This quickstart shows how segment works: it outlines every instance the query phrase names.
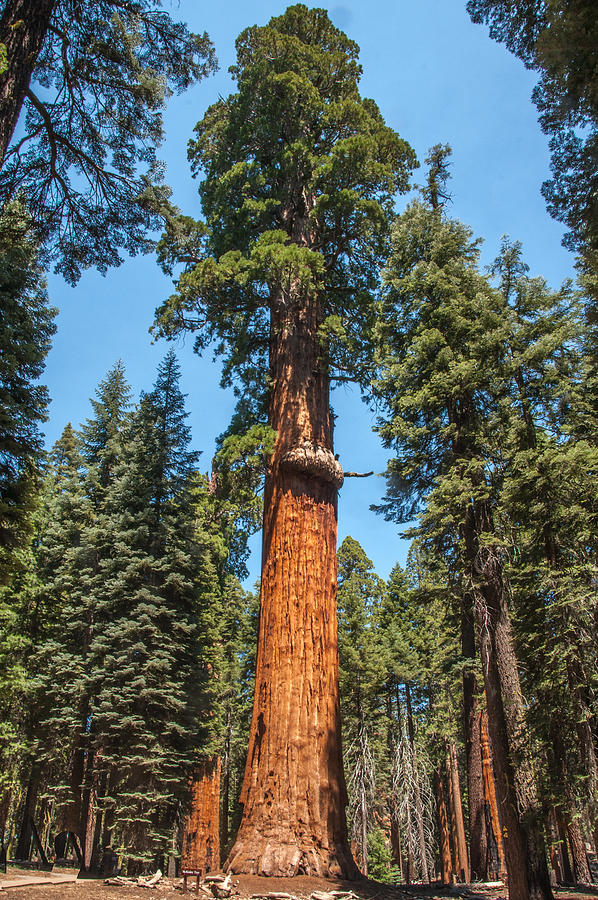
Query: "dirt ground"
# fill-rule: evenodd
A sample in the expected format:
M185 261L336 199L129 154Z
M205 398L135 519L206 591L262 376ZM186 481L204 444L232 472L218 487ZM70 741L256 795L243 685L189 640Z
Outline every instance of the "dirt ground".
M234 891L231 900L249 900L255 894L265 895L271 892L282 892L297 898L308 898L313 891L351 890L361 900L431 900L452 898L456 900L498 900L507 896L504 888L460 885L449 888L437 886L423 887L417 885L396 887L367 880L348 882L302 876L288 879L262 878L255 876L233 876ZM180 879L175 880L163 878L155 888L108 885L101 880L83 879L64 884L53 883L49 880L42 884L3 888L15 875L10 869L7 875L0 874L0 890L8 899L11 895L15 900L170 900L187 897L191 900L197 896L194 891L182 895L180 888ZM555 892L556 900L595 900L598 896L598 887L583 889L562 889ZM190 878L190 888L195 885ZM205 895L200 893L200 897L205 900Z

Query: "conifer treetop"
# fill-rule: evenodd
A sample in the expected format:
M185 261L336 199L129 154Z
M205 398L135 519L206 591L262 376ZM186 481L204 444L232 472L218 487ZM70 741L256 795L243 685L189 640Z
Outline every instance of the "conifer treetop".
M268 311L275 298L300 302L306 295L321 294L325 308L324 331L346 338L368 310L378 279L379 264L384 255L396 191L406 191L409 170L416 164L413 150L385 123L375 103L359 96L358 46L331 23L325 11L296 4L263 27L251 26L237 39L237 63L231 69L239 90L211 106L195 129L196 136L188 148L193 171L204 176L199 188L205 220L199 223L181 215L170 219L159 247L161 262L167 271L183 264L176 292L157 311L157 332L170 338L184 330L196 330L196 349L202 350L215 338L226 357L225 379L255 364L263 372L269 329Z

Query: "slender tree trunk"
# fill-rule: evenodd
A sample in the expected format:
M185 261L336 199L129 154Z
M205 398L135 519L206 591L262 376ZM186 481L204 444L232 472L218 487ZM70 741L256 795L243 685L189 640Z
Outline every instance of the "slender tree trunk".
M552 900L545 845L540 822L541 812L536 793L533 768L529 751L523 704L509 612L502 577L502 566L497 549L490 547L481 547L477 538L482 534L493 534L490 511L483 502L469 508L465 528L465 542L473 576L478 584L474 597L474 610L487 699L489 727L497 781L500 786L499 803L502 824L507 834L505 845L510 900Z
M11 803L12 793L12 784L5 788L0 798L0 842L3 844L7 828L8 817Z
M401 844L401 836L398 818L391 815L390 833L391 841L391 853L393 862L399 867L399 879L401 883L404 879L403 862Z
M488 875L487 866L488 847L484 795L483 771L480 738L480 726L481 714L477 697L478 690L476 677L473 664L476 657L475 634L472 599L470 595L465 595L462 605L461 629L462 656L467 661L463 669L463 717L467 774L470 845L470 860L471 878L486 880Z
M220 868L220 792L221 760L217 755L206 759L197 765L190 780L190 806L184 823L182 869L198 870L205 874Z
M18 119L37 59L43 45L57 0L7 0L0 22L0 42L6 46L7 52L8 68L0 77L0 168L3 164L4 159Z
M558 836L558 830L555 816L554 809L550 809L548 826L550 838L550 851L549 849L550 861L554 875L554 881L556 885L563 883L564 877L561 848Z
M570 806L567 827L567 831L573 859L575 882L578 884L587 884L591 883L591 878L588 865L585 846L581 828L580 819L577 817L575 809Z
M393 862L399 866L400 876L400 881L403 882L403 865L401 845L399 801L395 785L393 784L389 802L390 824L391 853ZM387 706L387 716L389 724L387 730L387 745L389 764L389 769L393 770L397 742L401 727L401 706L398 694L398 685L396 685L396 701L397 707L396 722L393 717L392 688L389 684L386 700Z
M415 880L415 866L413 848L413 835L411 817L411 806L408 802L407 807L407 842L408 846L407 853L407 863L406 884L412 884Z
M16 859L23 860L29 859L32 837L33 839L33 821L36 808L38 791L41 773L41 765L37 762L33 762L28 783L21 826L19 832L19 837L15 853Z
M579 764L584 775L588 809L594 828L598 834L598 761L591 723L591 702L586 695L590 679L583 666L584 650L583 643L579 637L579 629L572 619L571 610L566 604L560 608L560 623L561 637L568 645L565 655L567 680L572 702L578 739ZM562 588L559 577L563 569L562 555L555 534L554 526L549 522L544 525L544 544L545 556L552 573L552 588L556 597L562 596ZM561 759L565 756L561 751Z
M567 844L567 836L561 808L555 807L554 812L557 831L560 847L562 862L564 881L570 884L574 882L573 872Z
M102 824L102 815L100 809L101 800L105 790L105 774L100 773L102 754L102 747L98 747L95 751L89 751L88 756L80 826L81 846L84 868L90 871L99 861L99 853Z
M481 712L480 723L480 740L483 769L484 788L485 800L487 806L498 859L498 878L505 880L507 874L503 838L498 806L488 727L488 718L485 710Z
M367 819L368 815L367 806L367 800L365 788L365 785L362 785L361 796L361 807L360 811L361 823L361 869L362 873L366 878L368 875L368 857L367 834Z
M549 731L552 757L554 766L558 775L559 789L562 793L565 803L559 808L570 846L573 865L573 876L576 883L589 884L591 880L581 826L581 818L578 812L575 798L571 786L571 776L567 764L566 753L560 726L560 718L556 709L551 717Z
M469 882L469 870L462 804L460 783L455 745L452 741L446 741L446 770L449 789L449 796L455 858L455 866L458 878L463 882Z
M69 783L69 799L62 817L63 829L74 833L83 838L86 812L82 799L86 760L86 750L83 736L79 735L77 742L72 752Z
M450 843L448 817L442 770L439 765L434 772L440 840L441 873L442 883L446 885L451 884L453 872Z
M318 329L324 317L319 298L300 296L300 286L272 298L270 355L271 393L269 420L277 435L265 485L261 597L254 703L242 797L243 815L237 838L228 860L230 871L266 875L290 876L300 874L360 877L349 850L345 813L347 798L342 763L337 644L336 585L337 493L343 473L334 457L327 368L322 359Z

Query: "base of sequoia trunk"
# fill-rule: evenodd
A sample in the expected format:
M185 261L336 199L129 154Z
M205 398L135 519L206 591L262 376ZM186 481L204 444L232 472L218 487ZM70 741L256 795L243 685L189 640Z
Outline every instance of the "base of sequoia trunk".
M279 877L294 877L299 875L341 878L349 880L358 880L363 877L350 854L330 851L316 845L299 847L295 842L286 842L282 837L275 842L267 842L259 843L254 840L247 846L238 838L225 867L226 871L237 874Z

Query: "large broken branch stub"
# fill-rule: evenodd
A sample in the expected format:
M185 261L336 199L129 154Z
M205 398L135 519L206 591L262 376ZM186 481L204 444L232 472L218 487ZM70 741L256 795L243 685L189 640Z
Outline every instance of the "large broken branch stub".
M283 456L280 464L282 468L315 477L330 483L338 490L342 486L344 479L342 467L331 451L320 445L306 441L286 452Z

